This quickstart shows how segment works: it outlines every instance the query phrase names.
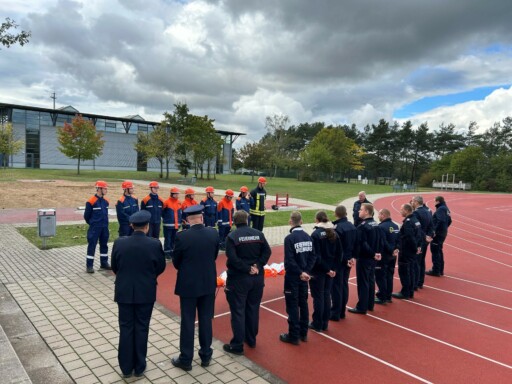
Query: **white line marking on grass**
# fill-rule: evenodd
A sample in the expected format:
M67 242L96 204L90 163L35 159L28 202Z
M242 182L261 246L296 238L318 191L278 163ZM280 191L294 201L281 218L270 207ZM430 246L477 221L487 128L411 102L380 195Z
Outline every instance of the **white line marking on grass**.
M377 357L352 346L332 337L322 333L314 332L319 335L346 347L369 358L374 360L406 375L416 379L424 383L433 383L412 373L390 363ZM262 308L272 313L285 319L289 318L288 317L278 312L264 306Z

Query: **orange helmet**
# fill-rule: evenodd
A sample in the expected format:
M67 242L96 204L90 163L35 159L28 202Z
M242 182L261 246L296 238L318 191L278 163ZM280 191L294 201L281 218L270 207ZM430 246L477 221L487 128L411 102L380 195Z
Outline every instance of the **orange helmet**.
M104 181L100 181L100 180L96 182L95 187L98 188L108 188L108 186L106 182Z
M258 183L266 183L266 178L264 177L260 177L259 176Z
M228 196L232 197L234 196L234 192L230 189L229 189L225 191L225 195Z
M176 194L180 193L179 189L177 187L173 187L170 189L170 193L172 194Z
M130 181L126 181L122 183L122 189L125 189L134 188L133 183Z
M206 193L214 193L214 188L211 186L207 186L205 190Z
M187 195L191 195L196 193L195 192L192 188L188 188L185 190L185 194Z
M159 188L159 186L158 182L154 181L153 181L149 183L149 187L152 188Z
M243 186L240 188L240 192L248 192L249 190L247 186Z

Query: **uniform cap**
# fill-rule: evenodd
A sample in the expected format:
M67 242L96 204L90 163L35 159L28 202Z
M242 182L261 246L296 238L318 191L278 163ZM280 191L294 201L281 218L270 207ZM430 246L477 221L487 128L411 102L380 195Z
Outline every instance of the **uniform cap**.
M173 187L170 189L170 193L180 193L179 189L177 187Z
M129 223L133 224L137 226L141 226L145 225L149 223L151 217L151 213L146 210L142 210L132 214L129 218Z
M98 188L108 188L108 186L106 182L100 180L96 182L95 187Z
M243 186L240 188L240 192L248 192L249 190L247 186Z
M225 195L228 196L234 197L232 196L234 196L234 192L230 189L229 189L225 191Z
M159 186L158 182L154 181L153 181L149 183L149 187L152 188L159 188Z
M267 182L265 177L259 177L258 182L261 183L265 183Z
M198 204L189 207L184 210L184 213L188 215L188 216L193 215L202 214L204 208L202 205Z
M208 186L207 188L206 186L205 192L208 193L214 193L214 188L212 186Z
M126 189L133 188L133 183L130 181L126 181L122 183L122 189Z
M195 194L195 192L192 188L188 188L185 190L185 194L189 195L194 194Z

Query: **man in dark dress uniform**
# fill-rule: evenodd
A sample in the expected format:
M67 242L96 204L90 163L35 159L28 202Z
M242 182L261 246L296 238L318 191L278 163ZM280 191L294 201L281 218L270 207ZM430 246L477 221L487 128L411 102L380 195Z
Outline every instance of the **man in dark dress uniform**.
M360 217L360 213L361 205L365 203L367 204L371 204L371 202L367 200L365 191L360 191L358 194L358 200L355 201L353 207L353 222L356 227L363 221Z
M436 276L438 277L444 275L444 260L443 245L447 236L448 228L452 224L451 213L446 204L443 196L437 196L435 199L436 205L435 203L436 210L433 216L434 235L431 244L431 250L433 266L431 270L428 271L424 274L431 276Z
M112 254L112 270L116 274L115 287L115 300L118 304L119 314L119 324L120 332L118 354L119 365L125 378L130 377L134 371L137 377L142 376L146 368L146 361L149 326L156 295L157 278L165 269L166 264L163 250L160 241L146 236L148 231L151 214L147 211L140 211L131 215L129 220L134 231L131 237L120 237L114 242Z
M235 213L233 219L237 229L229 234L226 241L227 268L227 278L225 291L231 314L231 324L233 336L229 344L222 346L225 351L239 355L243 354L243 342L253 349L256 345L256 337L258 333L259 319L259 310L264 288L264 267L267 263L271 254L271 249L263 233L248 226L248 213L242 210Z
M409 299L414 297L414 290L413 277L414 279L413 265L416 261L415 258L421 243L421 225L414 215L412 206L408 204L404 204L401 206L400 213L404 218L403 223L400 229L400 237L398 257L398 271L402 287L401 291L392 294L392 297L400 299Z
M170 359L173 365L186 371L190 371L194 352L194 333L196 310L198 315L199 338L201 366L205 367L209 366L213 352L211 347L212 339L212 320L214 313L214 306L217 274L215 261L219 251L219 237L216 230L203 225L203 205L193 205L184 210L191 229L177 233L174 251L172 255L172 261L178 272L175 290L175 294L180 296L181 322L180 335L180 356Z

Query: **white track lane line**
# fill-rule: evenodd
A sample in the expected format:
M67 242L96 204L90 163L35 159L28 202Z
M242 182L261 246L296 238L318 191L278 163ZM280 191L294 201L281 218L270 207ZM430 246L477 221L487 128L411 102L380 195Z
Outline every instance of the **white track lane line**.
M453 219L453 222L457 224L455 229L462 229L458 226L461 225L476 228L480 233L482 232L486 232L499 236L504 237L508 239L512 239L512 236L509 234L501 234L496 231L499 230L505 230L505 229L498 227L495 226L491 229L482 228L482 226L480 225L474 225L462 220L457 219Z
M440 291L449 294L465 298L471 300L497 307L507 310L512 311L512 308L504 306L490 302L472 297L454 292L438 288L428 285L424 284L424 286L434 290ZM352 283L348 283L356 286L358 284ZM399 278L395 277L394 278L395 280L399 280Z
M319 335L346 347L369 358L387 366L419 381L425 383L433 383L429 381L414 374L399 367L377 357L361 350L357 348L343 342L337 339L327 335L325 333L321 333L315 332ZM289 318L288 317L278 312L264 306L260 306L264 309L272 313L285 319Z
M509 249L512 249L512 242L504 242L498 241L494 239L490 239L489 236L486 236L478 234L478 233L463 229L458 226L454 227L455 230L464 232L469 234L473 237L477 237L482 238L486 240L490 240L494 243L501 244L509 247ZM491 231L487 231L485 232L490 232L494 235L500 235L496 233ZM507 236L508 239L512 240L512 236ZM508 252L507 254L512 255L512 252Z
M507 289L494 286L477 282L470 280L460 278L448 275L444 275L444 278L449 278L453 279L458 280L472 284L483 286L489 288L498 290L510 293L512 293L512 290L509 290Z
M500 253L504 254L508 256L512 256L512 252L507 252L499 250L495 248L480 244L481 243L471 241L466 238L459 236L456 235L452 233L449 233L449 237L464 240L465 243L468 243L477 245L479 247L485 248L491 250L491 251ZM509 245L512 247L512 244L506 244Z
M423 304L413 300L402 300L405 302L420 306L425 308L451 316L462 320L476 324L493 330L511 335L512 335L511 331L504 330L478 321L474 320L449 312L430 306Z
M457 247L453 245L448 242L446 242L442 245L447 246L459 250L472 255L489 261L494 263L502 265L506 267L512 268L512 265L501 262L488 257L484 256L478 254L467 250L462 248ZM458 236L454 236L452 237L456 237Z

